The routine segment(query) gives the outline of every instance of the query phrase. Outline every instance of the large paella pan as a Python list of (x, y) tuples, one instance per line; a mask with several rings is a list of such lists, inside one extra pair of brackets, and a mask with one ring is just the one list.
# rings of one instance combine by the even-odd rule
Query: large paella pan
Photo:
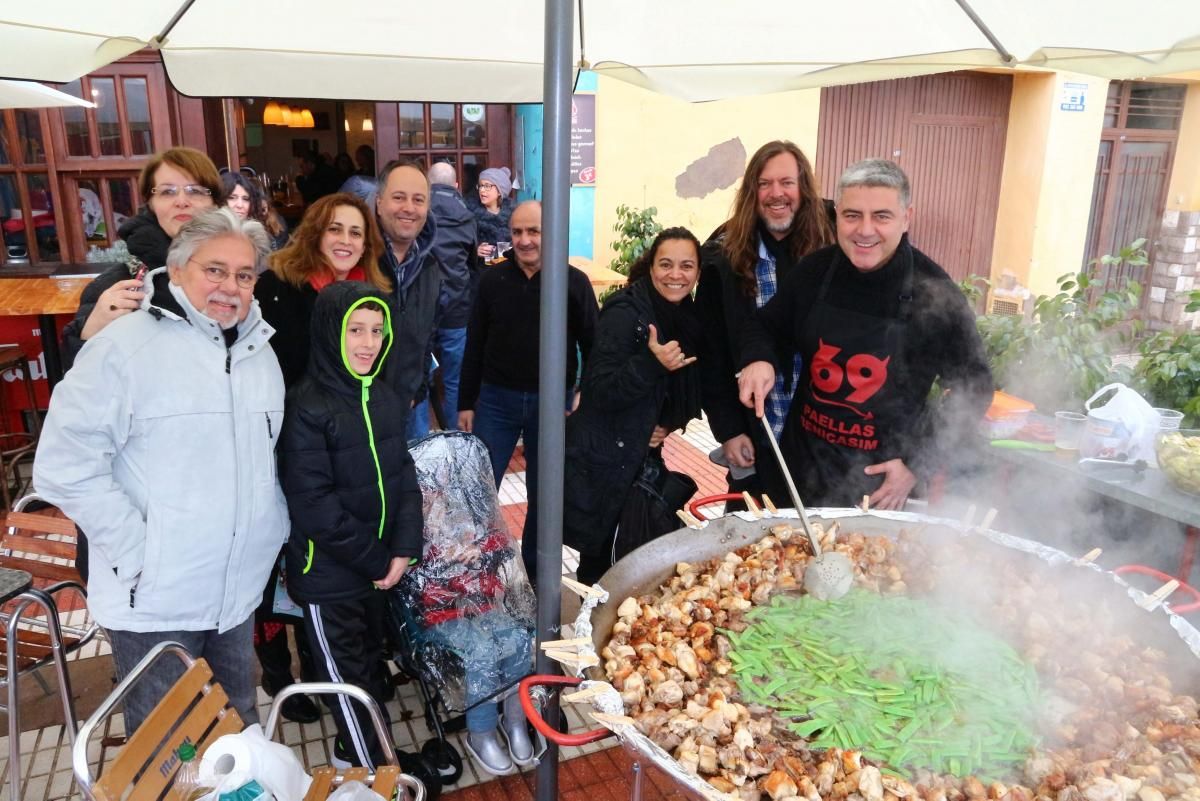
[(574, 633), (588, 636), (599, 663), (590, 669), (591, 703), (625, 746), (669, 773), (690, 796), (708, 799), (841, 801), (1160, 801), (1177, 797), (1200, 801), (1200, 738), (1196, 697), (1200, 632), (1168, 608), (1142, 609), (1146, 596), (1111, 573), (1030, 540), (915, 514), (825, 509), (813, 512), (827, 541), (855, 562), (857, 590), (835, 606), (848, 611), (838, 617), (805, 597), (801, 583), (808, 549), (786, 514), (760, 519), (745, 513), (710, 520), (702, 530), (681, 529), (629, 555), (603, 577), (604, 603), (587, 603)]

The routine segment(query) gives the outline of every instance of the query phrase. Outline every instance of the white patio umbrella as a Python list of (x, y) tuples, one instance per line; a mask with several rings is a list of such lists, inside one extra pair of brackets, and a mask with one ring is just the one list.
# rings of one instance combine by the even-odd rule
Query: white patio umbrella
[(89, 108), (93, 108), (95, 104), (43, 85), (34, 81), (0, 79), (0, 108), (34, 108), (75, 106)]
[[(1075, 71), (1111, 78), (1137, 78), (1200, 69), (1200, 20), (1195, 0), (1146, 0), (1134, 7), (1117, 0), (862, 0), (814, 3), (781, 0), (456, 0), (452, 4), (405, 1), (343, 0), (334, 6), (310, 0), (152, 0), (47, 0), (41, 3), (9, 3), (0, 12), (0, 75), (66, 82), (148, 46), (160, 50), (172, 84), (185, 94), (215, 96), (281, 96), (394, 101), (545, 102), (543, 161), (543, 262), (548, 265), (567, 264), (569, 98), (575, 69), (583, 67), (682, 99), (696, 101), (975, 68), (1030, 66)], [(562, 396), (544, 390), (539, 407), (539, 639), (558, 637), (564, 421)], [(566, 271), (548, 268), (542, 278), (540, 386), (565, 386)], [(554, 751), (538, 766), (538, 799), (548, 801), (557, 795)], [(539, 650), (539, 669), (550, 666)]]
[[(1147, 0), (1135, 7), (1113, 0), (907, 0), (864, 0), (814, 3), (783, 0), (575, 0), (571, 63), (691, 101), (981, 67), (1032, 65), (1127, 79), (1200, 68), (1200, 17), (1194, 0)], [(536, 102), (542, 98), (543, 0), (455, 0), (454, 4), (344, 0), (334, 5), (307, 0), (123, 0), (119, 3), (90, 0), (49, 0), (39, 3), (6, 3), (0, 14), (0, 76), (66, 82), (146, 46), (160, 47), (171, 82), (185, 94), (208, 96), (283, 96), (460, 102)]]

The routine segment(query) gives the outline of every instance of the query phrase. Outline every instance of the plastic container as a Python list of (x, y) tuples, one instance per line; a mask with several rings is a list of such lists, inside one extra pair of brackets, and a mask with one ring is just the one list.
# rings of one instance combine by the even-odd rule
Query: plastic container
[(1180, 428), (1184, 414), (1176, 410), (1163, 408), (1153, 408), (1159, 415), (1159, 430), (1177, 430)]
[(1076, 412), (1068, 411), (1056, 411), (1055, 416), (1055, 448), (1066, 451), (1078, 451), (1086, 428), (1087, 416)]
[(982, 426), (983, 433), (990, 439), (1009, 439), (1028, 424), (1029, 417), (1035, 407), (1033, 403), (1001, 391), (995, 391), (992, 403), (987, 411)]
[(1156, 437), (1156, 453), (1160, 469), (1174, 486), (1185, 493), (1200, 496), (1200, 429), (1161, 430)]

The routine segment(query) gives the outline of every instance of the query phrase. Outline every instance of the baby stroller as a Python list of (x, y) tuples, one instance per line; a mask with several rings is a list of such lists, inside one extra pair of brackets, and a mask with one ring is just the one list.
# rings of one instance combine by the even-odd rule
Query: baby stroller
[(421, 439), (410, 445), (423, 498), (424, 534), (423, 557), (388, 594), (388, 619), (394, 659), (403, 672), (416, 679), (423, 700), (426, 720), (435, 737), (422, 747), (422, 756), (438, 769), (444, 785), (456, 783), (462, 772), (462, 756), (445, 740), (446, 731), (462, 727), (462, 715), (470, 708), (495, 702), (530, 672), (536, 600), (522, 565), (519, 547), (502, 520), (486, 446), (475, 436), (459, 432), (440, 432)]

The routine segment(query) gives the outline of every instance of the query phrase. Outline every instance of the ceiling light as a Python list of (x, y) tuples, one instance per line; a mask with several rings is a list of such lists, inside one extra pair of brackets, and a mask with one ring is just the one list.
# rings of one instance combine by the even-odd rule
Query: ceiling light
[(373, 132), (373, 121), (369, 118), (364, 118), (362, 125), (362, 132)]
[(272, 100), (267, 103), (264, 109), (263, 120), (263, 125), (285, 125), (283, 114), (280, 104)]

